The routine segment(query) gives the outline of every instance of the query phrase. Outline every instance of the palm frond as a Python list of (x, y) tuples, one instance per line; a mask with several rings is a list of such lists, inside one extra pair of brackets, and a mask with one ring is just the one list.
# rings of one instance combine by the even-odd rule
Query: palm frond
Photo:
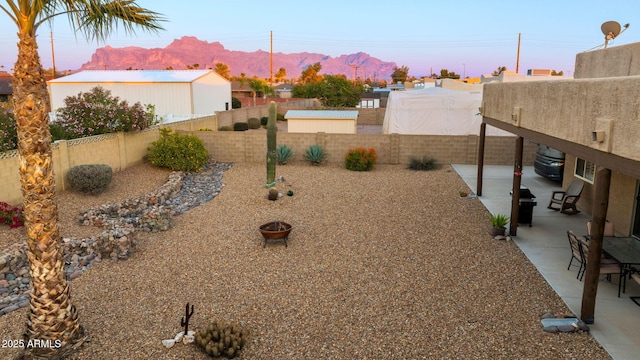
[(99, 41), (103, 40), (109, 35), (116, 31), (121, 27), (127, 35), (135, 34), (136, 28), (151, 32), (155, 32), (164, 28), (159, 24), (165, 20), (160, 14), (138, 6), (133, 0), (115, 1), (90, 0), (88, 1), (80, 1), (87, 4), (83, 11), (74, 11), (69, 14), (75, 18), (79, 29), (87, 38)]

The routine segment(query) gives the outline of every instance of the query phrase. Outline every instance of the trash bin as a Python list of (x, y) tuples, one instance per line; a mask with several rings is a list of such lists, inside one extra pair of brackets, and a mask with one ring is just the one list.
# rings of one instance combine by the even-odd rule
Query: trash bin
[[(532, 225), (533, 207), (537, 205), (536, 199), (535, 195), (532, 194), (529, 189), (524, 186), (521, 186), (520, 189), (519, 208), (518, 223), (527, 224), (531, 227)], [(510, 193), (512, 196), (512, 191)]]

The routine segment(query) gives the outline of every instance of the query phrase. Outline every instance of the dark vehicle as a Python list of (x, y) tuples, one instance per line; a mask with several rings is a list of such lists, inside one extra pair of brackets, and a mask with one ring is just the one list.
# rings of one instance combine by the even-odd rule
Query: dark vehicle
[(562, 152), (542, 144), (538, 144), (534, 165), (534, 167), (536, 174), (543, 176), (555, 181), (562, 181), (563, 177), (565, 158), (565, 154)]

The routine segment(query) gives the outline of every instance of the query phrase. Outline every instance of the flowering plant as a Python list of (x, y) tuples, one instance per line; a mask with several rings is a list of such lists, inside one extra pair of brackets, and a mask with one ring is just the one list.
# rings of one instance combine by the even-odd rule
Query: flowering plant
[(76, 96), (70, 96), (64, 99), (65, 107), (56, 110), (56, 117), (54, 125), (61, 128), (62, 136), (66, 139), (71, 139), (122, 131), (126, 132), (143, 130), (155, 124), (155, 106), (147, 104), (143, 106), (139, 101), (132, 105), (116, 96), (112, 96), (110, 91), (97, 85), (88, 92), (80, 93)]
[(10, 226), (10, 228), (16, 228), (24, 225), (23, 213), (23, 209), (20, 207), (13, 206), (5, 202), (0, 202), (0, 224), (6, 224)]

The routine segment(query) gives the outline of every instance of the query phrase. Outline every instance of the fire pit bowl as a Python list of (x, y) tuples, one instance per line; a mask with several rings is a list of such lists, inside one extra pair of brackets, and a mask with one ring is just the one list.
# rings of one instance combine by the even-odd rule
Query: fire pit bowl
[(266, 247), (267, 240), (283, 240), (285, 244), (285, 247), (287, 247), (287, 242), (289, 234), (292, 230), (292, 226), (286, 222), (278, 221), (275, 221), (260, 225), (259, 230), (262, 235), (264, 240), (263, 247)]

